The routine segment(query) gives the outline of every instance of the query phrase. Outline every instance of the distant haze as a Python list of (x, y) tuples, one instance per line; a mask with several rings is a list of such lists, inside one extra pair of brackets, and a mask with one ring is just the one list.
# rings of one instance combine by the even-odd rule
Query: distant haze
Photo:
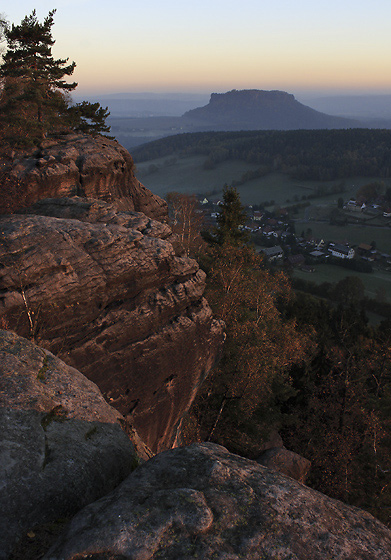
[[(150, 141), (168, 136), (184, 133), (205, 131), (278, 130), (362, 128), (391, 128), (391, 123), (385, 124), (380, 118), (374, 124), (355, 119), (350, 119), (321, 112), (301, 103), (290, 93), (279, 91), (249, 90), (232, 90), (224, 93), (212, 93), (207, 102), (198, 103), (198, 107), (186, 111), (180, 116), (176, 114), (172, 116), (167, 112), (176, 108), (181, 109), (186, 105), (201, 101), (197, 95), (193, 96), (186, 94), (173, 94), (162, 96), (147, 93), (144, 98), (129, 94), (122, 94), (110, 96), (100, 96), (99, 101), (106, 102), (112, 113), (108, 120), (112, 133), (123, 146), (130, 150), (137, 146)], [(141, 109), (143, 114), (138, 116)]]
[(302, 102), (311, 107), (319, 111), (339, 116), (355, 118), (378, 118), (391, 119), (391, 95), (338, 95), (334, 96), (328, 96), (306, 99), (303, 95)]
[(75, 95), (73, 100), (78, 101), (88, 98), (88, 100), (94, 102), (98, 101), (104, 107), (108, 106), (112, 117), (149, 117), (172, 116), (180, 116), (188, 110), (204, 105), (208, 102), (210, 94), (182, 93), (175, 92), (171, 93), (133, 92), (126, 93), (98, 94), (92, 94), (85, 96)]
[[(208, 103), (211, 93), (185, 92), (159, 92), (120, 92), (108, 94), (104, 93), (91, 93), (83, 96), (79, 94), (73, 96), (76, 102), (86, 98), (90, 101), (99, 101), (102, 106), (108, 106), (112, 117), (149, 117), (180, 116), (189, 110), (204, 106)], [(330, 115), (362, 120), (374, 121), (385, 120), (384, 125), (388, 127), (391, 120), (391, 95), (326, 95), (316, 94), (310, 95), (304, 92), (294, 95), (298, 101), (316, 110)]]

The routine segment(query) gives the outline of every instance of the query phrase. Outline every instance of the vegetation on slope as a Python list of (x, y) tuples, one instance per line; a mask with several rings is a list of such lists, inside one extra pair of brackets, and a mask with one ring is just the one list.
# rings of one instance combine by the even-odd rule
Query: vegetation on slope
[(347, 130), (312, 130), (276, 131), (207, 132), (183, 134), (172, 136), (146, 144), (134, 149), (133, 154), (136, 163), (177, 154), (185, 156), (197, 154), (205, 156), (205, 167), (210, 168), (223, 161), (232, 160), (239, 160), (258, 165), (259, 169), (253, 171), (253, 177), (262, 176), (273, 171), (280, 171), (290, 175), (293, 179), (330, 181), (355, 176), (369, 177), (376, 176), (387, 178), (391, 176), (391, 131), (368, 129), (351, 129)]
[[(262, 446), (275, 431), (279, 431), (287, 447), (311, 460), (312, 468), (308, 484), (328, 495), (368, 510), (384, 522), (390, 525), (391, 487), (391, 459), (388, 451), (391, 441), (391, 324), (388, 319), (376, 327), (370, 327), (360, 301), (361, 296), (355, 278), (338, 282), (339, 305), (301, 292), (294, 293), (287, 277), (266, 267), (260, 256), (243, 243), (233, 244), (217, 231), (201, 257), (201, 265), (208, 273), (206, 296), (216, 316), (225, 321), (227, 337), (221, 361), (204, 384), (192, 409), (188, 424), (188, 438), (215, 441), (236, 453), (255, 458)], [(226, 192), (224, 208), (234, 211)], [(241, 212), (232, 190), (229, 196)]]

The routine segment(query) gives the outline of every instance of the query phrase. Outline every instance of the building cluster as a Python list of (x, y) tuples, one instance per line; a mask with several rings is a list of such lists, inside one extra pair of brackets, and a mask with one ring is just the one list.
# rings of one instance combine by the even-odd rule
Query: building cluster
[[(325, 263), (331, 258), (343, 260), (351, 260), (355, 259), (362, 262), (373, 263), (386, 267), (391, 266), (391, 255), (379, 252), (372, 243), (362, 243), (358, 246), (354, 246), (345, 241), (341, 242), (316, 238), (312, 236), (311, 227), (297, 235), (296, 230), (297, 224), (291, 220), (288, 210), (284, 208), (279, 208), (272, 213), (265, 210), (256, 210), (249, 205), (246, 209), (248, 220), (243, 226), (251, 235), (254, 243), (269, 262), (280, 262), (289, 267), (298, 268), (310, 272), (314, 270), (314, 265), (318, 263)], [(203, 210), (205, 227), (210, 228), (215, 227), (221, 200), (208, 200), (204, 198), (201, 202)]]
[(364, 199), (351, 199), (343, 205), (343, 210), (354, 213), (359, 214), (361, 213), (368, 216), (382, 216), (387, 218), (391, 218), (391, 207), (389, 202), (385, 201), (384, 197), (380, 197), (377, 200), (369, 202)]

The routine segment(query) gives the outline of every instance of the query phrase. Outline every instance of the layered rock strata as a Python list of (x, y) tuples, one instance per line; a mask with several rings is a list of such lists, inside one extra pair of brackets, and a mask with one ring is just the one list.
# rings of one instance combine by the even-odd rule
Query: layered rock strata
[(121, 415), (106, 403), (97, 386), (73, 368), (66, 365), (52, 354), (9, 331), (0, 330), (0, 431), (1, 435), (0, 456), (0, 558), (7, 558), (13, 544), (33, 526), (73, 515), (83, 507), (113, 490), (131, 471), (138, 462), (133, 446), (121, 427)]
[(68, 197), (77, 195), (99, 199), (116, 205), (117, 209), (138, 211), (159, 220), (167, 218), (167, 203), (159, 197), (154, 195), (135, 178), (133, 158), (119, 143), (101, 136), (94, 136), (79, 134), (69, 134), (59, 138), (45, 140), (31, 154), (14, 157), (9, 165), (11, 176), (23, 180), (28, 187), (28, 195), (27, 199), (30, 204), (44, 198)]
[(223, 335), (223, 325), (213, 319), (210, 308), (203, 296), (205, 276), (193, 259), (176, 256), (169, 238), (170, 232), (167, 226), (135, 212), (118, 212), (111, 206), (89, 200), (74, 199), (40, 203), (34, 211), (52, 216), (31, 214), (5, 216), (0, 219), (0, 320), (23, 336), (33, 337), (43, 346), (83, 373), (97, 384), (107, 400), (134, 426), (144, 442), (155, 452), (172, 446), (182, 418), (192, 402), (199, 386), (211, 368), (221, 347)]
[(136, 470), (112, 493), (87, 507), (74, 517), (68, 530), (54, 547), (45, 555), (45, 560), (77, 560), (97, 558), (101, 560), (154, 560), (160, 558), (168, 560), (188, 559), (251, 560), (267, 559), (296, 560), (389, 560), (391, 556), (391, 532), (369, 514), (329, 498), (253, 461), (229, 454), (227, 450), (214, 444), (194, 444), (188, 447), (174, 449), (159, 454)]

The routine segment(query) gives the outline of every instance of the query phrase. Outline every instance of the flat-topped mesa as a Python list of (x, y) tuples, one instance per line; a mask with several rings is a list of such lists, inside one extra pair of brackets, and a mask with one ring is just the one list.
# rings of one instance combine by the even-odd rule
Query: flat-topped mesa
[(28, 186), (28, 195), (27, 202), (31, 204), (41, 199), (73, 196), (78, 195), (102, 200), (114, 204), (119, 210), (135, 210), (157, 220), (165, 220), (167, 216), (167, 202), (152, 193), (136, 179), (133, 160), (128, 151), (117, 142), (102, 136), (94, 136), (79, 134), (70, 134), (54, 139), (44, 140), (39, 148), (30, 154), (18, 157), (13, 160), (10, 171), (11, 175), (25, 181)]
[(39, 202), (25, 215), (0, 216), (0, 318), (21, 336), (34, 334), (36, 341), (95, 382), (107, 400), (129, 420), (145, 443), (155, 452), (172, 446), (182, 419), (220, 351), (223, 337), (223, 325), (214, 319), (204, 296), (205, 276), (195, 260), (177, 256), (169, 240), (170, 228), (136, 212), (121, 212), (102, 202), (74, 197)]
[(360, 125), (355, 120), (328, 115), (315, 110), (297, 101), (293, 95), (283, 91), (241, 90), (233, 90), (222, 94), (212, 93), (208, 105), (196, 108), (185, 113), (182, 118), (202, 123), (209, 130), (279, 130), (349, 128)]

